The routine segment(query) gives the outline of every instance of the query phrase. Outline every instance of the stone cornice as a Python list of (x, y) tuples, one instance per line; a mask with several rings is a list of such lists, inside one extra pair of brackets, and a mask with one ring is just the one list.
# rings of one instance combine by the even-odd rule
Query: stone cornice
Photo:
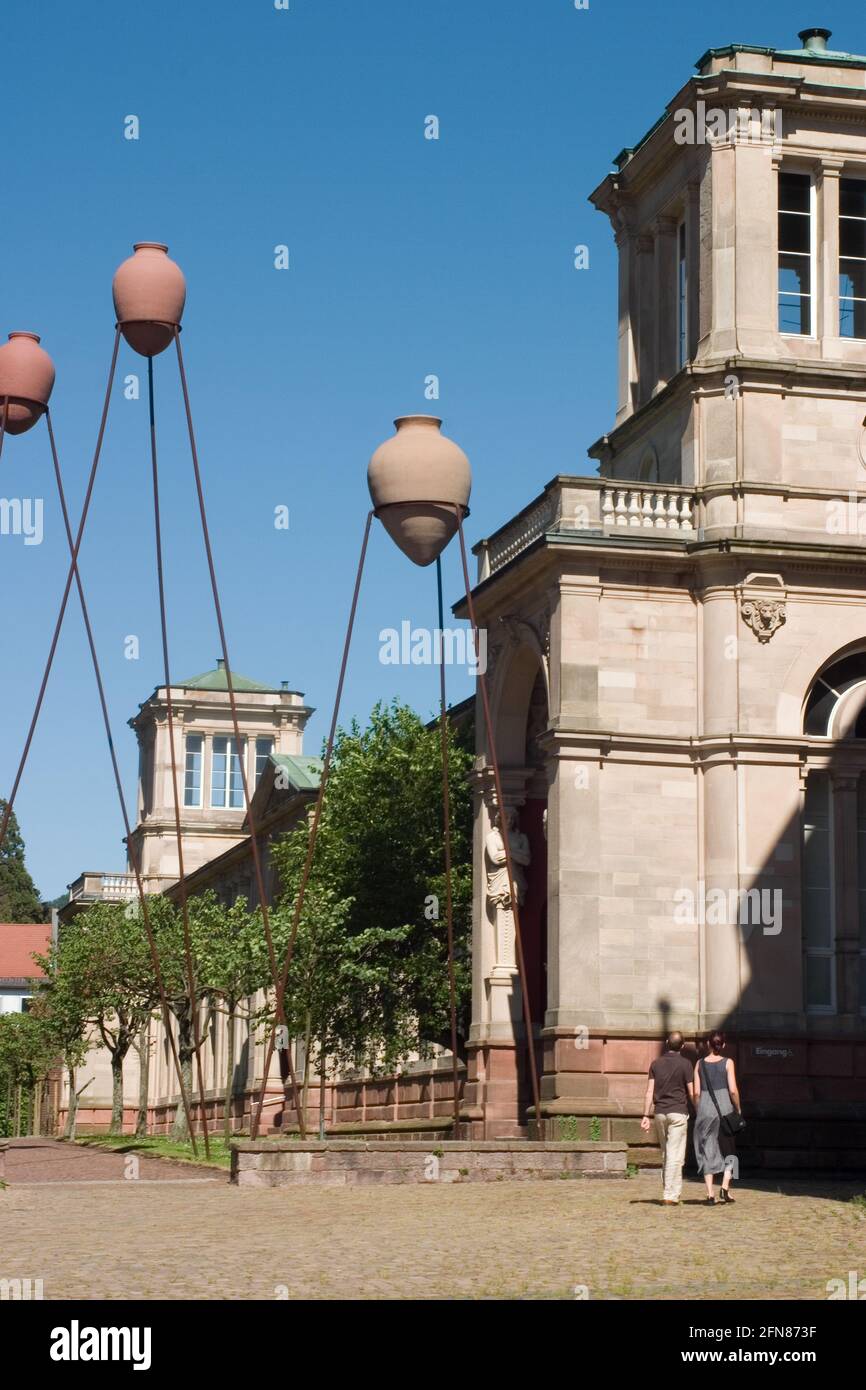
[(805, 771), (810, 768), (831, 769), (844, 749), (846, 771), (856, 766), (866, 772), (866, 744), (788, 735), (731, 733), (698, 735), (650, 734), (590, 730), (560, 714), (538, 742), (551, 760), (641, 763), (660, 761), (669, 766), (700, 770), (720, 763), (799, 767)]
[[(778, 71), (752, 72), (737, 68), (692, 76), (667, 105), (664, 113), (633, 148), (623, 152), (616, 173), (608, 176), (590, 196), (590, 200), (599, 210), (608, 211), (611, 181), (616, 180), (619, 193), (632, 193), (653, 183), (660, 165), (669, 160), (672, 141), (672, 126), (677, 111), (695, 109), (698, 100), (719, 109), (754, 107), (761, 103), (814, 118), (816, 113), (855, 125), (862, 125), (866, 103), (866, 90), (859, 86), (818, 82), (805, 75)], [(696, 147), (676, 146), (678, 152), (712, 152), (713, 145), (708, 144)]]

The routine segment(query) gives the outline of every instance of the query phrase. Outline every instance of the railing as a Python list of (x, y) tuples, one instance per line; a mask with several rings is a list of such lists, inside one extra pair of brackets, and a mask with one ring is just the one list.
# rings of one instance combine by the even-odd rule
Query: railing
[(479, 556), (479, 580), (502, 568), (548, 530), (556, 529), (561, 517), (562, 496), (558, 489), (545, 493), (540, 500), (519, 514), (514, 523), (501, 531), (489, 541), (482, 543), (483, 551)]
[(135, 876), (129, 873), (106, 874), (94, 873), (84, 873), (69, 886), (70, 901), (87, 902), (105, 901), (110, 902), (126, 901), (136, 896), (137, 888)]
[(628, 483), (598, 478), (575, 478), (562, 476), (549, 485), (545, 492), (502, 529), (476, 546), (479, 583), (500, 570), (545, 534), (565, 535), (585, 532), (605, 535), (624, 529), (630, 531), (675, 532), (694, 536), (695, 493), (693, 488), (674, 485)]
[(137, 887), (135, 876), (131, 874), (115, 874), (111, 875), (102, 875), (101, 883), (103, 899), (126, 899), (136, 895)]
[(658, 530), (693, 531), (693, 495), (690, 490), (678, 488), (642, 487), (603, 487), (601, 495), (602, 524), (606, 527), (632, 527)]

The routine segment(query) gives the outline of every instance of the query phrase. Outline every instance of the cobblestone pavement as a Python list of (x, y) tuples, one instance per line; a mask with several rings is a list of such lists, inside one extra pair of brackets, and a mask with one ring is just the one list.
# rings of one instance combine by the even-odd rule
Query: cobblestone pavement
[(142, 1157), (139, 1182), (123, 1179), (123, 1157), (43, 1142), (28, 1154), (11, 1151), (7, 1161), (8, 1188), (0, 1193), (0, 1278), (43, 1278), (45, 1299), (183, 1298), (188, 1299), (575, 1298), (584, 1285), (591, 1299), (674, 1298), (826, 1299), (828, 1279), (866, 1276), (866, 1216), (850, 1199), (864, 1185), (820, 1180), (743, 1180), (732, 1208), (701, 1206), (702, 1186), (687, 1181), (680, 1207), (662, 1207), (657, 1173), (624, 1180), (584, 1180), (344, 1189), (237, 1189), (209, 1171)]

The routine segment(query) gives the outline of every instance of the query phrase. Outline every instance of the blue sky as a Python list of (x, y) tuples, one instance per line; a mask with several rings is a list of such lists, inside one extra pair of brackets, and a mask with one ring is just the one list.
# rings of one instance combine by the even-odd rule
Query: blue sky
[[(329, 715), (364, 516), (367, 459), (400, 413), (436, 412), (469, 454), (475, 473), (469, 543), (501, 525), (559, 472), (595, 472), (585, 448), (613, 423), (617, 284), (611, 229), (586, 201), (619, 150), (644, 134), (707, 48), (734, 41), (790, 47), (807, 24), (833, 28), (833, 47), (866, 50), (862, 5), (729, 2), (718, 7), (597, 0), (579, 12), (571, 0), (291, 0), (288, 12), (265, 0), (150, 0), (146, 3), (5, 0), (1, 104), (5, 174), (0, 243), (0, 331), (37, 330), (59, 369), (52, 407), (72, 511), (80, 508), (113, 340), (111, 277), (136, 240), (164, 240), (188, 277), (184, 345), (233, 667), (254, 678), (301, 689), (318, 712), (308, 729), (307, 751), (317, 753)], [(125, 722), (161, 679), (145, 402), (124, 400), (122, 378), (145, 364), (124, 347), (82, 564), (131, 804), (135, 801), (136, 749)], [(80, 618), (73, 600), (18, 805), (31, 870), (43, 895), (56, 896), (82, 869), (122, 869), (121, 827)], [(0, 495), (46, 499), (43, 545), (0, 536), (2, 688), (0, 787), (11, 783), (47, 649), (67, 564), (44, 426), (4, 447)], [(156, 361), (173, 675), (179, 678), (212, 668), (218, 649), (173, 359)], [(412, 567), (376, 527), (343, 713), (364, 718), (377, 698), (398, 695), (429, 715), (437, 702), (437, 671), (379, 664), (379, 629), (435, 622), (435, 574)], [(446, 597), (456, 600), (461, 584), (456, 544), (445, 554)], [(575, 244), (590, 246), (590, 270), (572, 268)], [(291, 269), (274, 270), (275, 245), (290, 246)], [(289, 532), (273, 528), (275, 506), (290, 507)], [(451, 698), (470, 693), (468, 676), (452, 673)], [(124, 117), (139, 116), (140, 140), (124, 140)], [(428, 375), (440, 376), (440, 401), (423, 398)], [(140, 638), (140, 660), (124, 659), (124, 637)], [(425, 117), (439, 117), (440, 140), (424, 139)]]

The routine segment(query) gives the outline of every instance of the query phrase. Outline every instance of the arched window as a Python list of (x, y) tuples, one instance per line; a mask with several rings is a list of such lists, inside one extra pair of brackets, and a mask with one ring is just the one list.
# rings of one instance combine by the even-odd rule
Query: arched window
[(866, 650), (860, 650), (833, 661), (818, 674), (810, 690), (804, 709), (804, 733), (812, 738), (825, 738), (839, 747), (839, 755), (831, 754), (827, 765), (807, 773), (802, 809), (801, 889), (805, 1008), (815, 1014), (866, 1012), (866, 749), (858, 750), (850, 741), (866, 738)]
[[(809, 736), (852, 737), (863, 737), (866, 732), (866, 721), (863, 717), (862, 708), (866, 698), (866, 651), (857, 651), (835, 662), (821, 672), (814, 682), (806, 703), (804, 718), (804, 732)], [(839, 717), (842, 705), (852, 713), (842, 728)]]

